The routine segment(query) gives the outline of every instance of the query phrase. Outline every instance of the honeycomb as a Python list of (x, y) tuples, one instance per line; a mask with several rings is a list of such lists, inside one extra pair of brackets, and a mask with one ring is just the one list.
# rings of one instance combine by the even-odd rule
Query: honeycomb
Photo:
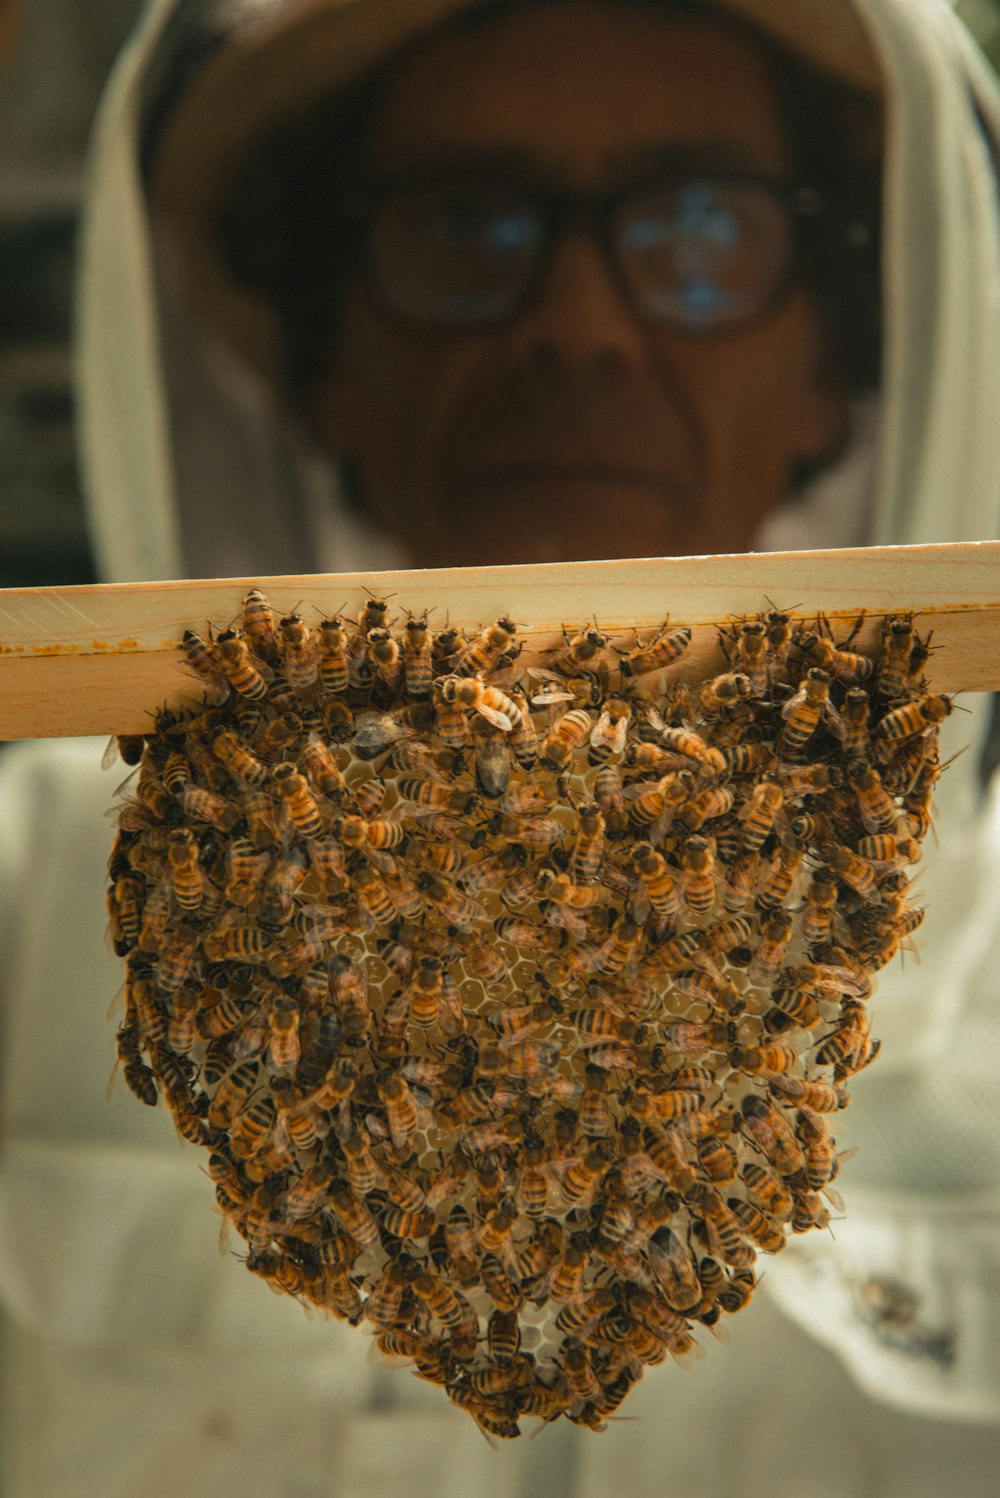
[(220, 1211), (245, 1244), (245, 1265), (271, 1288), (368, 1331), (380, 1350), (436, 1384), (490, 1436), (516, 1437), (526, 1417), (602, 1428), (646, 1367), (702, 1352), (696, 1334), (749, 1303), (761, 1253), (780, 1253), (791, 1234), (825, 1227), (842, 1204), (833, 1184), (840, 1164), (829, 1118), (849, 1103), (846, 1081), (876, 1057), (868, 1010), (875, 977), (921, 922), (909, 892), (940, 766), (937, 728), (953, 704), (926, 689), (927, 644), (906, 615), (884, 618), (875, 656), (860, 655), (824, 621), (770, 611), (720, 630), (723, 671), (709, 679), (683, 679), (691, 631), (670, 624), (628, 648), (585, 625), (533, 665), (523, 663), (516, 624), (503, 617), (472, 636), (409, 615), (394, 625), (388, 600), (368, 598), (357, 619), (277, 617), (259, 590), (249, 592), (239, 626), (183, 642), (204, 700), (184, 710), (160, 710), (150, 735), (116, 741), (135, 773), (120, 806), (108, 881), (113, 940), (126, 965), (125, 1014), (116, 1042), (124, 1082), (144, 1105), (165, 1101), (183, 1138), (205, 1149)]

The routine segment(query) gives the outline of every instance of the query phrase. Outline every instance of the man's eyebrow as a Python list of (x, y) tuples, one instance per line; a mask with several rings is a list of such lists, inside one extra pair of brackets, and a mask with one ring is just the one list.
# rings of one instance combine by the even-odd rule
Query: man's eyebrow
[[(539, 149), (508, 144), (464, 146), (455, 142), (422, 148), (419, 155), (375, 174), (377, 179), (397, 180), (409, 177), (496, 176), (554, 186), (565, 181), (566, 173), (556, 158)], [(633, 147), (608, 159), (605, 174), (610, 183), (653, 177), (698, 174), (773, 177), (775, 172), (766, 170), (759, 157), (732, 140), (661, 142)]]
[(419, 155), (376, 175), (394, 179), (409, 176), (494, 175), (533, 180), (557, 179), (561, 174), (556, 163), (541, 152), (511, 145), (486, 145), (471, 147), (451, 143), (423, 148)]
[(684, 174), (703, 174), (772, 177), (775, 173), (766, 169), (758, 156), (748, 151), (736, 141), (710, 140), (701, 142), (690, 141), (654, 144), (633, 148), (611, 159), (609, 165), (614, 178)]

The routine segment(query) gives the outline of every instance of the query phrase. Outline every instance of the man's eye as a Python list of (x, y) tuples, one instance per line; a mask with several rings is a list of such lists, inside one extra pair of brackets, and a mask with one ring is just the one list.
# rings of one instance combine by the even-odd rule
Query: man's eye
[(687, 237), (698, 238), (721, 247), (730, 246), (739, 234), (739, 224), (736, 216), (731, 210), (720, 203), (712, 190), (704, 187), (691, 187), (683, 193), (676, 205), (674, 220), (678, 232)]
[(677, 239), (673, 225), (662, 216), (651, 216), (647, 215), (628, 222), (623, 234), (624, 247), (631, 252), (643, 253), (671, 244)]
[(515, 211), (499, 211), (484, 204), (471, 202), (456, 202), (446, 206), (438, 215), (436, 229), (441, 238), (457, 245), (476, 246), (497, 254), (508, 254), (520, 252), (534, 242), (534, 228), (527, 216)]

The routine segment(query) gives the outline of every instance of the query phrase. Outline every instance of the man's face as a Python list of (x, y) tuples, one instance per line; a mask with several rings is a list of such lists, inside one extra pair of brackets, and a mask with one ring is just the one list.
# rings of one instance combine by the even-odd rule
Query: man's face
[[(431, 329), (395, 318), (360, 279), (349, 288), (335, 366), (313, 393), (308, 412), (319, 439), (355, 465), (365, 503), (382, 529), (403, 543), (416, 567), (740, 551), (750, 547), (761, 518), (785, 497), (796, 462), (822, 457), (839, 437), (844, 400), (822, 382), (822, 338), (809, 295), (797, 287), (776, 311), (752, 325), (705, 338), (639, 320), (626, 302), (596, 240), (581, 226), (559, 240), (544, 281), (521, 315), (499, 326)], [(678, 158), (775, 180), (794, 180), (794, 166), (766, 61), (751, 42), (716, 21), (672, 18), (643, 6), (606, 6), (591, 0), (561, 0), (543, 8), (517, 8), (488, 25), (439, 35), (405, 61), (390, 84), (374, 126), (370, 161), (375, 178), (500, 161), (529, 186), (603, 193), (648, 178), (651, 164)]]

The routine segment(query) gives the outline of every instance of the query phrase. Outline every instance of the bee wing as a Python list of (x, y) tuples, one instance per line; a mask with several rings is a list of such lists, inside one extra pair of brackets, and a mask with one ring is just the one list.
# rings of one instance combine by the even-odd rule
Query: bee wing
[(650, 913), (651, 907), (645, 885), (641, 885), (635, 891), (632, 897), (632, 915), (637, 924), (643, 924)]
[[(365, 856), (372, 866), (382, 873), (391, 874), (396, 872), (398, 867), (397, 862), (390, 853), (366, 845), (362, 850)], [(338, 910), (338, 914), (343, 913)]]
[(513, 723), (509, 716), (482, 703), (478, 703), (475, 710), (493, 726), (506, 732), (510, 732), (513, 727)]
[(837, 739), (843, 739), (846, 729), (840, 714), (831, 702), (827, 701), (824, 706), (824, 712), (829, 730)]
[(566, 907), (557, 905), (553, 902), (545, 902), (546, 906), (545, 913), (546, 924), (564, 928), (580, 941), (586, 940), (588, 933), (586, 924), (582, 917)]
[(400, 800), (385, 819), (400, 822), (412, 819), (418, 820), (430, 818), (441, 814), (441, 808), (423, 805), (415, 801), (409, 800)]
[(541, 668), (529, 668), (528, 675), (533, 678), (549, 683), (542, 691), (534, 693), (530, 698), (532, 705), (540, 706), (558, 702), (568, 702), (573, 700), (573, 693), (568, 691), (565, 678)]
[(116, 736), (112, 736), (109, 740), (103, 752), (101, 762), (101, 768), (104, 770), (109, 770), (118, 762), (119, 758), (118, 740)]
[(647, 779), (633, 780), (623, 786), (623, 795), (626, 801), (634, 800), (654, 789), (658, 783), (658, 776)]
[[(693, 1338), (682, 1353), (670, 1353), (673, 1360), (681, 1369), (690, 1370), (695, 1362), (703, 1361), (706, 1356), (705, 1348)], [(718, 1340), (728, 1340), (728, 1329), (722, 1326), (721, 1330), (724, 1334)]]
[(640, 882), (638, 878), (630, 875), (616, 864), (606, 857), (602, 861), (598, 871), (598, 882), (613, 893), (626, 897), (637, 892)]
[(784, 703), (781, 709), (781, 715), (783, 719), (788, 719), (792, 714), (805, 700), (805, 693), (802, 688)]

